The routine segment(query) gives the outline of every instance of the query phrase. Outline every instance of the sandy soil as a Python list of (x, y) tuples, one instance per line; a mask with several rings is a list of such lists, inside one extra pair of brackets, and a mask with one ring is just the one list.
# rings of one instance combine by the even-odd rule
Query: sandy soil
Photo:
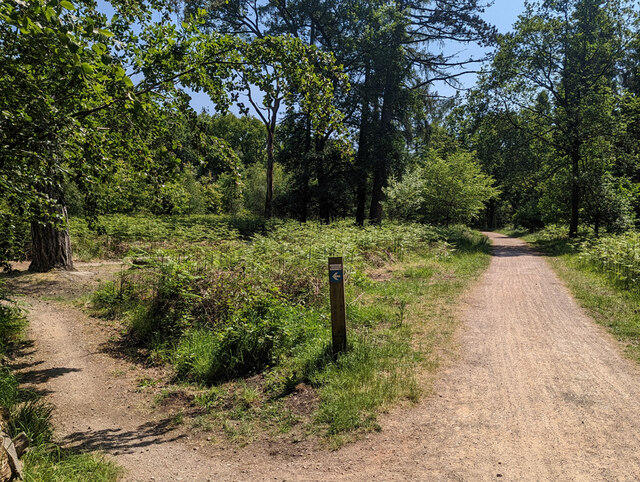
[(336, 452), (293, 447), (281, 452), (269, 444), (225, 449), (184, 433), (151, 407), (147, 394), (135, 392), (136, 372), (127, 361), (115, 358), (103, 350), (108, 332), (77, 310), (36, 296), (38, 290), (29, 292), (31, 331), (34, 343), (16, 363), (28, 382), (56, 405), (55, 425), (64, 444), (105, 451), (126, 468), (126, 480), (565, 480), (639, 480), (640, 472), (640, 369), (622, 356), (619, 344), (582, 312), (544, 260), (520, 241), (489, 233), (494, 243), (494, 257), (487, 272), (466, 298), (460, 312), (464, 322), (458, 337), (460, 356), (443, 370), (432, 396), (415, 406), (401, 408), (381, 418), (382, 430)]

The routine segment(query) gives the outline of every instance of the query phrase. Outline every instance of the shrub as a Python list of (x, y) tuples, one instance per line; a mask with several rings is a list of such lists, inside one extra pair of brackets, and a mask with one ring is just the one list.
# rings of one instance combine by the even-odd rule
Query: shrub
[(485, 206), (485, 202), (498, 196), (499, 191), (492, 186), (494, 180), (483, 172), (474, 154), (458, 151), (446, 157), (440, 156), (435, 150), (430, 150), (420, 164), (406, 174), (403, 179), (393, 181), (386, 190), (387, 200), (385, 204), (389, 216), (393, 219), (446, 225), (469, 222), (475, 219)]
[(313, 330), (314, 321), (302, 318), (295, 309), (281, 306), (273, 306), (266, 313), (245, 309), (226, 324), (215, 329), (200, 327), (187, 331), (181, 339), (175, 354), (175, 363), (179, 376), (199, 382), (211, 383), (259, 373), (267, 367), (276, 364), (280, 356), (288, 355), (293, 346), (303, 343)]
[[(243, 197), (244, 209), (248, 212), (254, 215), (260, 215), (264, 214), (266, 194), (266, 169), (264, 163), (256, 163), (247, 166), (243, 174)], [(279, 163), (275, 163), (273, 173), (273, 187), (274, 205), (279, 205), (278, 199), (286, 195), (286, 191), (289, 187), (290, 183), (290, 177)], [(282, 213), (277, 213), (277, 215), (282, 215)]]

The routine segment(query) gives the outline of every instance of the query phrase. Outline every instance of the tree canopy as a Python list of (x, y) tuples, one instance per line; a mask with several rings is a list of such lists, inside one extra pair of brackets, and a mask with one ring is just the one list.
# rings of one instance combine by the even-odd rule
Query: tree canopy
[[(89, 0), (83, 2), (5, 1), (0, 7), (0, 54), (2, 58), (0, 82), (9, 87), (0, 94), (1, 129), (0, 180), (7, 217), (17, 213), (32, 220), (32, 269), (44, 270), (54, 267), (72, 268), (68, 236), (63, 228), (66, 218), (64, 184), (72, 180), (85, 192), (92, 194), (91, 184), (110, 176), (123, 159), (130, 159), (128, 165), (152, 180), (160, 180), (177, 153), (166, 144), (174, 140), (172, 120), (179, 118), (173, 112), (188, 109), (184, 86), (206, 91), (218, 108), (225, 109), (235, 98), (239, 79), (270, 86), (272, 72), (260, 70), (265, 61), (280, 65), (278, 72), (286, 103), (292, 104), (295, 95), (317, 125), (333, 121), (337, 116), (330, 102), (337, 72), (329, 56), (322, 56), (292, 37), (275, 37), (248, 42), (232, 35), (200, 31), (202, 11), (198, 11), (179, 25), (171, 21), (171, 11), (158, 4), (112, 2), (117, 13), (110, 19), (99, 11), (95, 3)], [(234, 154), (222, 141), (210, 140), (219, 158)], [(164, 13), (160, 20), (153, 20), (157, 12)]]
[(470, 148), (478, 149), (481, 159), (490, 171), (503, 179), (512, 205), (521, 220), (530, 226), (547, 222), (568, 222), (570, 235), (575, 236), (581, 220), (588, 222), (598, 230), (601, 225), (624, 226), (630, 223), (635, 179), (618, 168), (619, 162), (638, 164), (628, 156), (629, 145), (620, 150), (628, 133), (624, 126), (636, 116), (624, 107), (637, 96), (625, 87), (634, 76), (632, 46), (637, 40), (637, 13), (624, 1), (604, 2), (593, 0), (564, 0), (559, 2), (525, 3), (525, 10), (514, 26), (513, 32), (499, 36), (496, 55), (475, 91), (468, 98), (466, 119), (464, 114), (454, 121), (462, 130)]

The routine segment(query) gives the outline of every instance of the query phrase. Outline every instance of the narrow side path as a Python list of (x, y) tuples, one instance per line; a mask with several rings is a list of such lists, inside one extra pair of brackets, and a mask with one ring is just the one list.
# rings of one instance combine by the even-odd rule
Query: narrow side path
[(146, 481), (213, 480), (230, 477), (240, 469), (230, 462), (211, 465), (209, 456), (200, 454), (200, 444), (186, 436), (180, 428), (151, 409), (152, 402), (147, 395), (136, 391), (137, 373), (126, 361), (114, 358), (104, 352), (105, 334), (97, 322), (78, 310), (60, 303), (30, 297), (25, 300), (29, 311), (29, 334), (34, 343), (26, 348), (13, 366), (20, 374), (24, 385), (40, 393), (55, 407), (53, 420), (56, 438), (63, 446), (102, 452), (113, 458), (125, 469), (124, 480)]

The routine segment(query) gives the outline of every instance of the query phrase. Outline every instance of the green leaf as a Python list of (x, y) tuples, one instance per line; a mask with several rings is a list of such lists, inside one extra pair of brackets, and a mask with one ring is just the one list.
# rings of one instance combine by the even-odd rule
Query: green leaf
[(66, 0), (62, 0), (59, 5), (68, 10), (72, 10), (76, 8), (75, 7), (70, 1)]
[(105, 45), (101, 43), (96, 43), (91, 46), (92, 50), (98, 54), (98, 55), (102, 55), (106, 50), (107, 49), (106, 45)]
[(119, 66), (115, 66), (114, 73), (114, 74), (117, 79), (121, 79), (126, 76), (126, 73), (122, 67), (118, 65)]
[(88, 63), (84, 62), (81, 65), (82, 69), (85, 74), (90, 74), (94, 71), (94, 67)]

